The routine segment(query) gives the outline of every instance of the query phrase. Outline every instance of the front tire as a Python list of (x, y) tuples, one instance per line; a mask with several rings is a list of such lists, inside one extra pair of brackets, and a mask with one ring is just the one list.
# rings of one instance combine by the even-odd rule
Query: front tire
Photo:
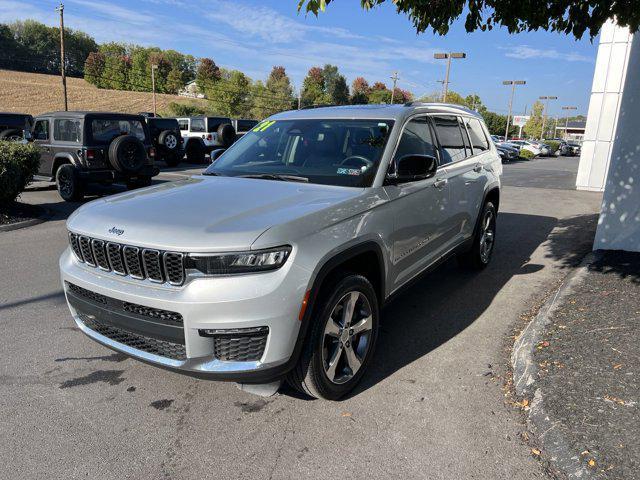
[(56, 172), (56, 183), (57, 189), (62, 199), (68, 202), (76, 202), (81, 201), (84, 197), (84, 186), (78, 176), (76, 169), (70, 164), (67, 164), (60, 166)]
[(205, 159), (205, 154), (204, 147), (200, 143), (196, 141), (191, 141), (187, 146), (186, 150), (187, 160), (191, 163), (198, 163), (196, 164), (204, 163)]
[(180, 161), (180, 159), (177, 153), (172, 152), (165, 155), (164, 160), (168, 167), (173, 168), (179, 165)]
[(491, 260), (495, 244), (497, 211), (492, 202), (488, 201), (484, 204), (481, 213), (471, 249), (467, 252), (458, 256), (459, 263), (464, 267), (476, 270), (481, 270), (487, 267)]
[(311, 316), (311, 331), (297, 365), (289, 374), (288, 381), (294, 388), (312, 397), (330, 400), (336, 400), (344, 396), (357, 385), (371, 360), (377, 338), (379, 326), (379, 313), (378, 300), (373, 287), (366, 277), (355, 274), (345, 274), (332, 283), (332, 288), (324, 292)]

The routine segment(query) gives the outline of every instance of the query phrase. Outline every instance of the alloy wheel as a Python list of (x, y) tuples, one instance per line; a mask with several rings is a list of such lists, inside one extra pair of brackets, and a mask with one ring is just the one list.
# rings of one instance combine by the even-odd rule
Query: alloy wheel
[(480, 241), (480, 256), (483, 263), (488, 263), (491, 255), (495, 240), (495, 218), (492, 211), (488, 210), (485, 215), (482, 225), (482, 231)]
[(351, 291), (346, 294), (336, 303), (326, 323), (322, 340), (322, 358), (324, 371), (329, 381), (335, 384), (344, 384), (354, 377), (362, 365), (370, 348), (373, 323), (371, 306), (366, 296), (358, 291)]

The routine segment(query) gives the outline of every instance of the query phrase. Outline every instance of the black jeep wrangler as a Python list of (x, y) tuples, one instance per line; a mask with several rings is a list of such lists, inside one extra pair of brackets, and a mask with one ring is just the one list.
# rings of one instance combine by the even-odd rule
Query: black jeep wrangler
[(12, 113), (0, 113), (0, 140), (9, 141), (21, 141), (23, 138), (24, 131), (30, 131), (33, 124), (33, 118), (30, 114)]
[(86, 185), (90, 183), (111, 184), (115, 182), (125, 182), (129, 189), (150, 185), (152, 177), (159, 173), (158, 167), (154, 165), (155, 152), (147, 126), (142, 116), (117, 113), (87, 112), (55, 112), (36, 116), (30, 138), (41, 150), (41, 161), (39, 175), (56, 181), (58, 192), (65, 201), (77, 201), (83, 198)]
[(178, 122), (175, 118), (167, 118), (144, 116), (149, 129), (152, 142), (156, 150), (156, 159), (164, 160), (169, 167), (176, 167), (184, 157), (183, 141)]

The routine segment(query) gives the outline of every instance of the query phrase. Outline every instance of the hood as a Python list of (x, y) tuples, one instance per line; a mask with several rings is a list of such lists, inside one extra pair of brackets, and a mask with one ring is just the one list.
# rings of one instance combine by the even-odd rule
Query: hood
[(286, 224), (302, 217), (329, 208), (363, 194), (362, 189), (247, 178), (194, 176), (180, 181), (166, 183), (140, 190), (120, 194), (91, 202), (76, 211), (66, 223), (70, 231), (115, 242), (165, 250), (209, 252), (247, 250), (258, 237), (273, 226)]

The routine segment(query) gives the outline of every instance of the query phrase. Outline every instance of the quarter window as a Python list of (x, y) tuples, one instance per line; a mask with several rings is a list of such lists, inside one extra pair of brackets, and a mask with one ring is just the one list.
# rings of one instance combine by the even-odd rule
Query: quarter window
[(81, 141), (81, 126), (79, 120), (67, 119), (54, 119), (54, 139), (57, 141), (80, 143)]
[(195, 119), (191, 119), (191, 131), (194, 132), (205, 132), (206, 128), (205, 127), (205, 122), (204, 118), (193, 118)]
[(482, 152), (489, 149), (489, 144), (483, 128), (479, 120), (470, 118), (465, 118), (464, 121), (466, 125), (471, 141), (474, 151)]
[(46, 120), (40, 120), (36, 121), (34, 126), (33, 133), (33, 138), (36, 140), (49, 140), (49, 121), (45, 119)]
[(179, 128), (180, 130), (187, 131), (189, 130), (189, 121), (186, 119), (180, 119), (179, 121), (178, 119)]
[(465, 145), (465, 140), (462, 133), (457, 116), (432, 116), (436, 132), (440, 143), (442, 154), (442, 164), (446, 164), (463, 160), (467, 155), (467, 149)]

